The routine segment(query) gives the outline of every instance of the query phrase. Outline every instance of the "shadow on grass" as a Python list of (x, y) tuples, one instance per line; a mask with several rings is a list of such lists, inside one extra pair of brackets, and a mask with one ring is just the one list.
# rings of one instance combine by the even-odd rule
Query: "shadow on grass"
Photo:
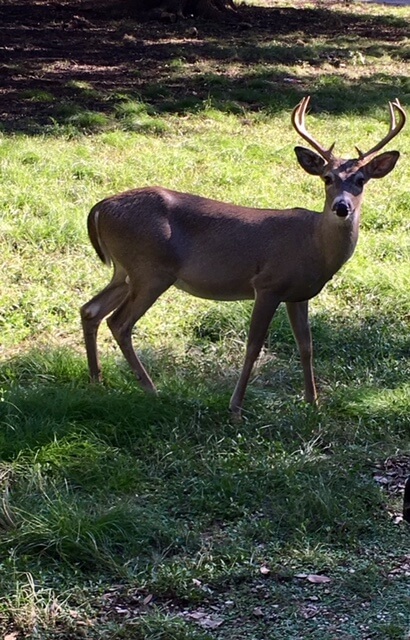
[[(203, 529), (224, 521), (224, 542), (230, 545), (228, 528), (233, 523), (232, 536), (237, 538), (242, 527), (251, 545), (280, 537), (290, 542), (313, 532), (325, 541), (340, 541), (340, 513), (344, 513), (343, 538), (373, 532), (374, 524), (369, 525), (368, 509), (380, 500), (376, 485), (356, 471), (362, 464), (357, 451), (340, 448), (337, 456), (322, 448), (320, 440), (325, 415), (289, 402), (282, 405), (283, 411), (274, 416), (270, 429), (266, 429), (266, 410), (261, 421), (232, 424), (216, 399), (205, 405), (210, 396), (185, 382), (175, 394), (176, 380), (172, 381), (159, 399), (152, 399), (132, 388), (113, 389), (90, 387), (78, 379), (70, 384), (64, 379), (60, 363), (53, 367), (54, 354), (50, 354), (48, 376), (38, 382), (36, 365), (31, 375), (30, 369), (40, 356), (31, 353), (31, 361), (21, 358), (8, 365), (20, 369), (20, 382), (4, 393), (1, 410), (0, 450), (4, 468), (10, 468), (11, 495), (8, 512), (18, 526), (7, 528), (2, 537), (20, 554), (42, 554), (43, 561), (59, 559), (87, 571), (99, 566), (112, 566), (114, 571), (137, 555), (141, 559), (163, 553), (167, 557), (182, 551), (201, 549)], [(66, 353), (64, 359), (69, 370), (76, 364)]]
[[(407, 77), (360, 73), (363, 56), (381, 57), (387, 55), (399, 60), (408, 60), (410, 51), (401, 42), (408, 34), (408, 22), (391, 14), (375, 16), (357, 12), (341, 12), (336, 9), (302, 8), (243, 7), (243, 20), (253, 27), (244, 29), (239, 25), (219, 25), (200, 23), (194, 36), (191, 21), (181, 21), (174, 25), (151, 22), (140, 23), (113, 8), (97, 10), (78, 0), (68, 3), (9, 3), (2, 6), (2, 39), (7, 45), (8, 59), (3, 66), (0, 99), (4, 130), (13, 131), (61, 133), (61, 126), (72, 133), (100, 130), (114, 126), (161, 134), (163, 129), (129, 118), (118, 113), (124, 101), (136, 101), (146, 104), (152, 115), (197, 112), (211, 103), (217, 110), (239, 112), (243, 109), (277, 111), (290, 109), (308, 90), (321, 110), (331, 109), (334, 113), (367, 112), (369, 108), (384, 106), (393, 95), (403, 99), (409, 88)], [(356, 61), (358, 71), (354, 81), (332, 73), (331, 69)], [(304, 65), (303, 82), (286, 69), (291, 65)]]
[[(228, 398), (222, 396), (212, 398), (205, 384), (193, 387), (187, 380), (171, 374), (168, 382), (161, 386), (158, 397), (144, 393), (138, 386), (130, 371), (112, 359), (106, 359), (103, 363), (105, 385), (91, 385), (88, 381), (85, 358), (65, 351), (40, 351), (36, 350), (11, 359), (0, 366), (0, 382), (3, 400), (0, 404), (0, 421), (3, 427), (0, 437), (3, 444), (2, 456), (17, 455), (24, 441), (25, 447), (34, 448), (51, 441), (56, 437), (91, 432), (115, 446), (125, 446), (132, 450), (144, 443), (144, 447), (150, 447), (151, 437), (172, 437), (174, 430), (189, 431), (191, 424), (201, 423), (203, 426), (230, 421), (226, 409)], [(162, 366), (166, 369), (172, 356), (163, 352), (157, 360), (149, 353), (149, 358), (157, 371)]]
[[(2, 533), (3, 547), (34, 561), (40, 553), (43, 563), (61, 561), (86, 572), (103, 566), (118, 576), (129, 563), (152, 561), (166, 567), (174, 554), (203, 552), (204, 531), (223, 523), (221, 535), (213, 543), (232, 550), (238, 539), (251, 548), (277, 540), (290, 544), (313, 535), (318, 543), (344, 544), (367, 535), (374, 536), (384, 521), (381, 495), (368, 467), (373, 446), (373, 458), (390, 441), (396, 449), (408, 436), (409, 385), (408, 380), (408, 340), (390, 318), (372, 316), (358, 321), (319, 314), (314, 316), (318, 370), (330, 390), (319, 411), (295, 401), (295, 392), (287, 383), (301, 384), (300, 365), (284, 313), (279, 314), (272, 333), (276, 360), (250, 385), (246, 403), (246, 418), (241, 425), (228, 420), (228, 394), (222, 386), (215, 388), (211, 369), (201, 382), (200, 355), (182, 362), (181, 370), (172, 364), (173, 352), (143, 353), (155, 376), (166, 371), (158, 399), (140, 392), (131, 376), (108, 357), (104, 363), (107, 386), (88, 385), (85, 358), (69, 351), (32, 351), (0, 365), (0, 452), (3, 466), (0, 480), (11, 487), (4, 514), (0, 508), (0, 518), (10, 518)], [(206, 347), (220, 340), (219, 333), (199, 332), (192, 330), (192, 345)], [(279, 366), (289, 377), (272, 388), (265, 382)], [(171, 575), (164, 581), (165, 589), (175, 589), (175, 577)], [(228, 330), (227, 317), (219, 321)]]
[[(106, 385), (89, 386), (85, 358), (67, 351), (31, 352), (2, 363), (0, 372), (3, 400), (0, 404), (2, 457), (16, 456), (22, 446), (33, 448), (60, 436), (90, 431), (116, 446), (126, 446), (131, 450), (154, 446), (159, 434), (162, 439), (187, 438), (192, 443), (219, 436), (234, 437), (239, 427), (229, 419), (228, 404), (237, 374), (229, 363), (229, 340), (246, 334), (247, 306), (244, 319), (239, 319), (239, 310), (231, 316), (227, 304), (211, 314), (205, 313), (202, 321), (187, 329), (192, 332), (185, 356), (176, 358), (172, 351), (148, 352), (141, 355), (161, 391), (157, 398), (142, 392), (126, 367), (109, 358), (102, 363)], [(311, 437), (323, 421), (369, 418), (378, 422), (388, 419), (389, 431), (406, 428), (409, 405), (409, 337), (390, 317), (371, 316), (355, 319), (316, 314), (312, 319), (316, 373), (322, 399), (320, 414), (298, 401), (302, 390), (302, 372), (298, 354), (285, 313), (282, 309), (276, 316), (267, 341), (267, 350), (249, 385), (245, 402), (246, 421), (258, 428), (263, 424), (267, 437), (271, 434), (286, 440), (288, 427), (302, 439)]]

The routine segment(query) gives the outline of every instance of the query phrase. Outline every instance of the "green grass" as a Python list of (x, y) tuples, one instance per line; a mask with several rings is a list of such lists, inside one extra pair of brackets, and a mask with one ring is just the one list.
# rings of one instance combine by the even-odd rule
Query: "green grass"
[[(138, 388), (104, 325), (99, 339), (105, 384), (89, 385), (78, 310), (109, 278), (109, 270), (100, 265), (88, 241), (85, 221), (90, 206), (106, 196), (131, 187), (155, 184), (247, 205), (266, 207), (322, 207), (322, 185), (297, 167), (292, 147), (299, 142), (290, 124), (290, 109), (304, 92), (313, 94), (309, 128), (325, 143), (337, 140), (337, 151), (344, 155), (373, 144), (387, 131), (387, 102), (397, 96), (409, 112), (408, 58), (382, 32), (377, 41), (311, 36), (308, 47), (291, 47), (290, 35), (278, 36), (255, 53), (245, 30), (217, 61), (218, 68), (205, 68), (208, 96), (182, 113), (171, 88), (176, 76), (194, 84), (198, 69), (180, 53), (169, 53), (168, 108), (159, 109), (156, 97), (116, 94), (112, 112), (103, 114), (85, 107), (96, 97), (91, 83), (72, 81), (68, 87), (76, 99), (59, 105), (61, 118), (39, 135), (2, 133), (0, 140), (1, 281), (0, 448), (0, 632), (26, 638), (167, 640), (358, 639), (402, 639), (409, 636), (408, 525), (393, 519), (401, 511), (401, 495), (387, 492), (372, 478), (378, 462), (409, 451), (410, 419), (410, 354), (409, 127), (393, 143), (403, 156), (393, 174), (369, 185), (365, 199), (360, 240), (354, 257), (312, 303), (312, 326), (320, 404), (316, 411), (301, 402), (302, 370), (284, 310), (278, 311), (247, 393), (243, 422), (232, 422), (226, 409), (242, 363), (251, 304), (201, 301), (170, 289), (138, 324), (134, 341), (160, 391), (158, 398), (146, 397)], [(386, 27), (410, 18), (410, 9), (366, 7)], [(233, 66), (246, 64), (250, 85), (233, 87)], [(48, 91), (26, 94), (26, 100), (55, 104)], [(306, 579), (309, 574), (328, 576), (331, 582), (315, 584)], [(355, 3), (345, 10), (362, 19), (364, 7)], [(325, 56), (330, 50), (344, 66), (332, 67)], [(292, 77), (303, 83), (293, 86), (283, 78)]]

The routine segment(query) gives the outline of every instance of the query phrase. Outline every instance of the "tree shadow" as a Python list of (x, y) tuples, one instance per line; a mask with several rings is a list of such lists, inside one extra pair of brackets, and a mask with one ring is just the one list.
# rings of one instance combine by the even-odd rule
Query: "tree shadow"
[(138, 350), (141, 357), (159, 388), (158, 397), (145, 393), (138, 385), (132, 373), (121, 357), (118, 361), (112, 357), (102, 359), (104, 382), (100, 384), (90, 384), (85, 356), (63, 348), (27, 350), (0, 363), (0, 448), (2, 459), (12, 459), (24, 447), (32, 450), (61, 436), (81, 435), (90, 432), (114, 446), (126, 446), (132, 449), (142, 442), (149, 444), (150, 434), (162, 434), (163, 439), (172, 438), (177, 424), (183, 432), (197, 419), (212, 432), (218, 428), (218, 424), (229, 421), (228, 398), (223, 392), (213, 398), (205, 379), (202, 384), (192, 384), (192, 378), (182, 364), (179, 369), (174, 363), (177, 359), (173, 350), (162, 348), (160, 352), (154, 352), (149, 349)]
[[(306, 91), (316, 97), (321, 109), (330, 109), (337, 113), (352, 111), (360, 113), (385, 104), (387, 95), (402, 96), (409, 84), (406, 76), (373, 75), (361, 67), (365, 55), (380, 57), (384, 55), (403, 61), (410, 59), (410, 50), (402, 43), (408, 33), (408, 22), (392, 14), (377, 16), (352, 11), (348, 13), (332, 8), (296, 8), (242, 7), (242, 23), (223, 25), (187, 20), (171, 25), (158, 22), (139, 22), (121, 12), (119, 4), (104, 3), (99, 8), (80, 0), (69, 2), (12, 2), (1, 5), (1, 34), (6, 54), (0, 84), (0, 103), (3, 130), (32, 133), (57, 132), (59, 126), (70, 126), (80, 131), (114, 126), (134, 128), (129, 119), (124, 121), (121, 105), (128, 100), (146, 103), (152, 114), (197, 112), (210, 105), (224, 111), (238, 111), (242, 109), (278, 111), (294, 105)], [(336, 72), (353, 61), (358, 66), (354, 79)], [(291, 65), (303, 65), (304, 77), (294, 77)], [(318, 82), (318, 68), (322, 76)]]
[[(115, 446), (138, 447), (138, 443), (159, 432), (162, 438), (174, 438), (175, 430), (189, 438), (194, 422), (209, 435), (218, 433), (221, 427), (227, 432), (229, 423), (228, 400), (238, 373), (229, 359), (229, 340), (224, 336), (231, 323), (228, 304), (211, 318), (216, 330), (210, 333), (208, 313), (203, 314), (204, 331), (198, 333), (201, 323), (192, 326), (191, 341), (187, 335), (186, 356), (176, 355), (171, 347), (160, 351), (144, 350), (141, 356), (161, 392), (154, 398), (140, 390), (133, 376), (121, 359), (118, 363), (111, 356), (103, 361), (104, 385), (89, 385), (85, 355), (62, 349), (26, 352), (0, 364), (1, 401), (0, 406), (0, 448), (3, 458), (14, 457), (23, 443), (32, 450), (57, 436), (91, 431)], [(325, 311), (312, 315), (312, 326), (316, 373), (322, 399), (322, 414), (342, 421), (347, 417), (389, 421), (391, 429), (408, 429), (408, 393), (410, 338), (391, 317), (365, 314), (361, 318), (331, 317)], [(302, 376), (299, 356), (285, 313), (282, 309), (275, 317), (267, 342), (267, 355), (259, 364), (248, 388), (245, 413), (254, 421), (270, 419), (275, 430), (282, 432), (290, 411), (293, 419), (304, 408), (296, 409), (295, 400), (301, 396)], [(237, 316), (238, 332), (243, 332), (242, 319)], [(213, 350), (208, 347), (219, 342), (222, 350)], [(237, 427), (233, 424), (229, 428), (234, 434)], [(272, 415), (272, 401), (276, 408)]]

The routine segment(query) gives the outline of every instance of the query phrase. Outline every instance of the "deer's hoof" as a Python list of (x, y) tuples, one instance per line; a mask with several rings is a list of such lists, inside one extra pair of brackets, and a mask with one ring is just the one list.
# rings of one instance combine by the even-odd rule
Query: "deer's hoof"
[(242, 419), (242, 408), (241, 406), (233, 405), (231, 404), (229, 408), (230, 410), (230, 416), (233, 422), (240, 422)]

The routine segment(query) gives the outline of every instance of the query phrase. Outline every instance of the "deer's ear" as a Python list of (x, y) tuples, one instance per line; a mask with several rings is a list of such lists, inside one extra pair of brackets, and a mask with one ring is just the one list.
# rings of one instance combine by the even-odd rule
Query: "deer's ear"
[(306, 148), (297, 145), (294, 149), (299, 163), (304, 170), (308, 173), (312, 175), (321, 176), (326, 163), (324, 159), (316, 153)]
[(376, 179), (385, 177), (389, 173), (390, 173), (395, 166), (400, 154), (398, 151), (391, 151), (389, 152), (385, 152), (379, 155), (374, 158), (368, 163), (363, 167), (367, 179), (377, 178)]

